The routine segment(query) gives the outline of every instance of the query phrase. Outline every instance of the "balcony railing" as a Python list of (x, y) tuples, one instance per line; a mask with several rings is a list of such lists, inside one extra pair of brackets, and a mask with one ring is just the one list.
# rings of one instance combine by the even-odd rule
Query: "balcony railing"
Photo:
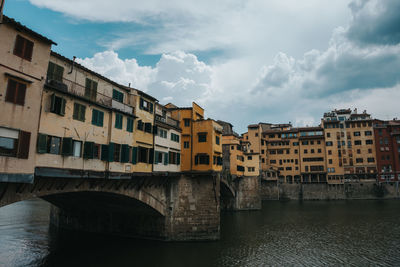
[(126, 113), (133, 114), (133, 107), (115, 100), (111, 97), (103, 94), (97, 91), (98, 90), (93, 90), (65, 78), (59, 79), (51, 79), (51, 77), (47, 77), (46, 82), (47, 85), (56, 89), (84, 98), (110, 108), (114, 108), (121, 111)]
[(155, 116), (155, 120), (166, 124), (175, 127), (179, 128), (179, 121), (176, 120), (171, 118), (172, 117), (163, 117), (159, 115), (156, 114)]

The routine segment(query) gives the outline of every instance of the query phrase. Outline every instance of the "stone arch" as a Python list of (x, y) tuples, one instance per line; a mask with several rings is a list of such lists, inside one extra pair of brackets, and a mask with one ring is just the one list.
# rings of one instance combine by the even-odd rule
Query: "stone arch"
[(36, 197), (41, 198), (45, 198), (48, 196), (67, 193), (90, 192), (108, 193), (122, 196), (134, 199), (144, 204), (158, 212), (161, 216), (166, 216), (165, 190), (161, 187), (152, 187), (138, 186), (130, 180), (107, 180), (77, 179), (47, 178), (36, 178), (33, 184), (7, 183), (0, 183), (0, 207), (21, 201), (31, 199)]

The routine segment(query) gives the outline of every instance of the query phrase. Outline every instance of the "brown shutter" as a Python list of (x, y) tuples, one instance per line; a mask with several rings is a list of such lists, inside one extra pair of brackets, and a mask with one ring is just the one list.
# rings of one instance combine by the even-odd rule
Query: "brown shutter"
[(33, 47), (34, 43), (28, 40), (25, 40), (25, 48), (23, 57), (29, 61), (33, 60), (32, 59), (32, 57)]
[(16, 99), (16, 104), (23, 105), (24, 105), (26, 92), (26, 84), (20, 83), (19, 82), (18, 87)]
[(14, 53), (13, 51), (14, 55), (16, 55), (22, 57), (23, 55), (24, 42), (24, 38), (23, 38), (19, 35), (17, 35), (14, 48)]
[(31, 134), (30, 132), (20, 131), (19, 136), (18, 148), (17, 157), (20, 158), (24, 159), (28, 159), (29, 155), (30, 140)]
[(15, 103), (16, 92), (17, 88), (17, 82), (15, 80), (9, 79), (8, 78), (8, 83), (6, 95), (5, 101)]

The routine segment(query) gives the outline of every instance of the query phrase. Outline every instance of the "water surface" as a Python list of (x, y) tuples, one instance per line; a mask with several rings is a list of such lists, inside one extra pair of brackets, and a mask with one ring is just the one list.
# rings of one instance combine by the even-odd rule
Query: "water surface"
[(221, 240), (217, 242), (204, 242), (168, 243), (120, 238), (89, 234), (48, 231), (49, 204), (41, 200), (33, 200), (13, 204), (0, 209), (0, 266), (267, 266), (271, 265), (300, 266), (335, 266), (339, 265), (366, 266), (400, 266), (400, 201), (385, 201), (277, 202), (263, 202), (263, 210), (252, 212), (222, 213), (221, 222)]

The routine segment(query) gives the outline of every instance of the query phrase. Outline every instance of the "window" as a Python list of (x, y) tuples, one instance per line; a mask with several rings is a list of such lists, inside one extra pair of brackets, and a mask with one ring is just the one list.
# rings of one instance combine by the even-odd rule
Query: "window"
[(330, 164), (334, 163), (333, 162), (332, 159), (329, 159), (328, 162)]
[(372, 163), (370, 162), (375, 162), (374, 158), (367, 158), (367, 162)]
[(248, 156), (247, 158), (248, 160), (252, 160), (252, 156)]
[(149, 148), (141, 147), (139, 145), (138, 150), (138, 162), (147, 163), (149, 162), (149, 154), (150, 150)]
[(270, 160), (270, 164), (276, 164), (276, 160)]
[(8, 81), (7, 89), (5, 99), (6, 102), (10, 102), (18, 105), (22, 105), (23, 106), (25, 102), (26, 88), (26, 84), (24, 83), (19, 82), (16, 80), (9, 78)]
[(94, 81), (88, 78), (86, 78), (85, 87), (85, 94), (84, 96), (89, 99), (93, 101), (95, 101), (97, 96), (97, 82)]
[(101, 145), (99, 144), (94, 144), (93, 147), (93, 159), (100, 159), (100, 151)]
[(17, 35), (14, 49), (13, 54), (26, 60), (31, 61), (32, 57), (33, 48), (34, 44), (33, 42), (19, 35)]
[(258, 133), (255, 133), (255, 137), (258, 137)]
[(356, 158), (356, 163), (363, 163), (363, 158)]
[(57, 154), (60, 154), (61, 138), (59, 137), (51, 136), (47, 136), (47, 153), (59, 155)]
[(103, 125), (104, 113), (101, 111), (94, 109), (93, 108), (92, 115), (92, 124), (97, 126), (102, 127)]
[(318, 149), (318, 153), (322, 153), (322, 150), (320, 149)]
[(142, 130), (143, 132), (144, 128), (144, 122), (143, 124), (142, 120), (138, 120), (137, 128), (138, 130)]
[(123, 119), (123, 118), (122, 114), (116, 113), (115, 116), (115, 128), (120, 129), (122, 129)]
[(353, 135), (356, 136), (360, 136), (360, 132), (354, 132)]
[(169, 151), (168, 153), (169, 159), (169, 163), (172, 164), (179, 165), (180, 163), (180, 153)]
[(114, 151), (113, 158), (114, 162), (120, 162), (121, 160), (121, 145), (119, 144), (114, 144)]
[(326, 135), (328, 138), (332, 136), (330, 135), (332, 134), (328, 133)]
[(64, 98), (57, 96), (54, 94), (52, 94), (51, 97), (51, 101), (50, 112), (63, 116), (65, 115), (65, 109), (66, 101)]
[(112, 98), (117, 101), (123, 103), (124, 94), (121, 92), (115, 89), (113, 89), (113, 91)]
[(255, 171), (255, 167), (248, 167), (248, 172), (254, 172)]
[(74, 103), (73, 119), (78, 120), (84, 122), (85, 120), (85, 118), (86, 106), (82, 105), (78, 103)]
[(133, 132), (133, 122), (134, 122), (133, 118), (127, 117), (127, 129), (126, 127), (127, 132)]
[(156, 164), (161, 163), (163, 163), (163, 158), (164, 152), (156, 151), (155, 152), (155, 159), (154, 163)]
[(315, 153), (315, 150), (314, 149), (310, 149), (312, 150), (309, 152), (314, 153)]
[(179, 143), (179, 135), (172, 133), (171, 134), (171, 140)]
[(355, 142), (354, 140), (354, 145), (361, 145), (361, 140), (356, 140)]
[(141, 96), (140, 101), (140, 109), (143, 110), (147, 111), (151, 113), (153, 113), (153, 103), (149, 102), (150, 101), (144, 100)]
[(185, 149), (189, 148), (189, 142), (188, 141), (184, 141), (184, 148), (187, 148)]
[(73, 152), (72, 152), (74, 157), (81, 157), (82, 143), (83, 142), (79, 141), (74, 140), (73, 143)]
[(209, 155), (205, 154), (197, 154), (195, 157), (195, 165), (199, 165), (197, 164), (204, 165), (209, 165)]
[(190, 125), (190, 119), (184, 119), (184, 125), (185, 127), (189, 127)]
[(372, 131), (365, 131), (365, 136), (371, 136), (372, 135)]
[(0, 156), (5, 156), (16, 157), (17, 155), (18, 141), (19, 135), (19, 131), (0, 127)]
[(219, 145), (220, 143), (220, 137), (218, 136), (216, 136), (216, 144)]
[(47, 73), (47, 79), (49, 80), (53, 80), (57, 81), (62, 82), (63, 75), (64, 69), (63, 67), (56, 64), (52, 62), (49, 62)]
[(152, 125), (153, 124), (149, 123), (146, 122), (144, 126), (145, 126), (144, 131), (148, 133), (152, 133)]
[(307, 154), (308, 152), (308, 150), (306, 149), (304, 149), (304, 154)]
[(158, 131), (158, 136), (162, 137), (163, 138), (167, 138), (167, 131), (163, 129), (159, 128)]
[(310, 143), (307, 141), (302, 141), (302, 145), (308, 145)]
[(328, 155), (332, 155), (332, 151), (330, 150), (328, 150)]
[(326, 144), (326, 146), (333, 146), (333, 142), (331, 141), (327, 141)]
[(198, 142), (206, 142), (207, 140), (207, 134), (205, 133), (199, 133), (198, 136)]

